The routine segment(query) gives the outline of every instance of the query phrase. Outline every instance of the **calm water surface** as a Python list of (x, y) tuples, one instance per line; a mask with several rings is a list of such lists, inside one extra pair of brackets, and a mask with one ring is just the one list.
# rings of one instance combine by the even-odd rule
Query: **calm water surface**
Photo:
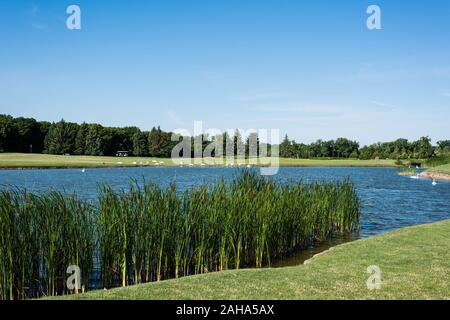
[[(395, 168), (340, 168), (322, 167), (320, 168), (281, 168), (278, 174), (272, 178), (285, 182), (302, 179), (307, 182), (341, 180), (348, 177), (354, 182), (363, 203), (360, 233), (349, 238), (335, 239), (305, 251), (299, 255), (283, 262), (282, 265), (292, 265), (300, 263), (312, 255), (338, 243), (344, 242), (361, 237), (366, 237), (402, 227), (432, 222), (446, 219), (450, 219), (450, 182), (440, 182), (433, 187), (430, 180), (415, 180), (407, 177), (397, 176)], [(26, 188), (32, 191), (42, 191), (50, 189), (76, 192), (80, 195), (87, 198), (95, 198), (99, 183), (108, 183), (116, 189), (126, 188), (131, 179), (136, 179), (140, 181), (152, 181), (162, 186), (167, 186), (175, 180), (180, 190), (202, 183), (212, 183), (220, 178), (231, 179), (239, 173), (239, 169), (231, 168), (209, 168), (151, 167), (149, 168), (128, 168), (86, 169), (85, 174), (79, 169), (0, 171), (0, 188), (7, 188), (12, 185)]]

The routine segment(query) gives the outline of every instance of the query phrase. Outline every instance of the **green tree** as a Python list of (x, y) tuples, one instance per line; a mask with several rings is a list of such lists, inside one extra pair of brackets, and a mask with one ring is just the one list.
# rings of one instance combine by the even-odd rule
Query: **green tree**
[(162, 132), (159, 126), (158, 127), (158, 128), (153, 127), (149, 134), (148, 139), (148, 149), (149, 155), (153, 157), (157, 157), (161, 155), (161, 150), (163, 142)]
[(85, 155), (87, 134), (89, 129), (89, 125), (83, 122), (80, 126), (76, 136), (75, 143), (75, 154), (78, 155)]
[(14, 143), (15, 149), (14, 151), (24, 153), (32, 152), (33, 137), (37, 134), (39, 129), (38, 124), (35, 119), (19, 117), (14, 120), (15, 130), (16, 136), (15, 134), (15, 139)]
[(335, 141), (334, 145), (335, 153), (338, 157), (345, 158), (349, 158), (352, 154), (354, 155), (358, 153), (359, 149), (359, 145), (356, 141), (352, 141), (348, 139), (344, 138), (339, 138)]
[(44, 141), (45, 143), (45, 138), (47, 135), (51, 126), (51, 123), (46, 121), (41, 121), (39, 122), (38, 123), (38, 132), (34, 137), (33, 136), (34, 140), (32, 144), (33, 146), (32, 148), (34, 153), (43, 153), (45, 148)]
[(57, 123), (52, 124), (45, 139), (45, 149), (47, 153), (52, 154), (60, 154), (73, 153), (75, 148), (75, 140), (76, 134), (78, 130), (78, 125), (73, 123), (68, 123), (63, 119)]
[(293, 157), (294, 153), (293, 150), (293, 146), (290, 141), (287, 134), (286, 134), (282, 142), (283, 143), (280, 143), (279, 149), (280, 157), (285, 158), (289, 158)]
[(86, 155), (95, 156), (100, 156), (104, 155), (104, 143), (103, 134), (104, 129), (101, 125), (97, 124), (90, 124), (86, 135), (86, 142), (85, 153)]
[(10, 146), (9, 142), (11, 137), (11, 135), (14, 129), (13, 126), (13, 121), (14, 121), (12, 117), (8, 115), (0, 115), (0, 152), (10, 152)]
[(437, 144), (438, 148), (437, 149), (438, 155), (441, 157), (449, 157), (450, 155), (450, 140), (441, 140), (443, 141), (438, 141)]
[(147, 154), (147, 142), (146, 135), (139, 131), (134, 133), (133, 138), (133, 155), (138, 156), (143, 156)]
[(259, 143), (260, 143), (258, 135), (256, 132), (252, 132), (254, 133), (250, 133), (247, 139), (246, 149), (248, 152), (248, 157), (257, 157), (259, 154)]
[(245, 157), (245, 144), (243, 140), (242, 136), (239, 130), (237, 129), (235, 129), (233, 137), (233, 141), (234, 153), (235, 156), (239, 155), (243, 157)]
[(437, 146), (442, 149), (449, 148), (450, 148), (450, 140), (442, 140), (437, 142)]
[(431, 139), (428, 137), (422, 137), (419, 139), (418, 146), (419, 147), (418, 154), (420, 159), (429, 159), (433, 156), (434, 152), (434, 150), (431, 144)]

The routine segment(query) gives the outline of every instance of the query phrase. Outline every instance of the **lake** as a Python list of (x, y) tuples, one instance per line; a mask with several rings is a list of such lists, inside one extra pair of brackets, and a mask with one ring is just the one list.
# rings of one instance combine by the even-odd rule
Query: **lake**
[[(441, 182), (433, 187), (430, 180), (415, 180), (407, 177), (397, 176), (395, 168), (335, 168), (327, 167), (313, 168), (309, 167), (301, 168), (280, 168), (279, 173), (273, 178), (283, 182), (302, 179), (307, 182), (320, 181), (341, 180), (349, 177), (354, 183), (363, 202), (360, 237), (364, 237), (406, 226), (432, 222), (450, 218), (450, 182)], [(70, 193), (75, 192), (86, 198), (93, 198), (98, 193), (98, 183), (108, 183), (116, 189), (126, 188), (131, 179), (150, 181), (154, 182), (161, 186), (168, 186), (172, 181), (176, 181), (180, 190), (204, 183), (211, 183), (222, 177), (226, 179), (230, 179), (239, 173), (239, 169), (233, 168), (149, 167), (151, 168), (123, 168), (87, 169), (83, 174), (80, 169), (28, 170), (12, 170), (0, 171), (0, 184), (3, 189), (11, 185), (25, 187), (30, 191), (63, 190)]]
[[(282, 264), (289, 265), (297, 264), (317, 252), (322, 251), (335, 244), (362, 237), (366, 237), (402, 227), (433, 222), (450, 218), (450, 182), (439, 182), (437, 186), (432, 185), (430, 180), (416, 180), (397, 175), (395, 168), (356, 168), (334, 167), (283, 167), (274, 178), (282, 182), (301, 179), (307, 182), (351, 179), (354, 183), (362, 201), (361, 229), (359, 234), (339, 239), (335, 239), (304, 252), (300, 256), (294, 257)], [(80, 169), (30, 170), (12, 170), (0, 171), (0, 182), (1, 188), (7, 188), (12, 185), (26, 188), (31, 191), (42, 191), (50, 189), (63, 190), (70, 193), (75, 192), (86, 198), (94, 198), (97, 193), (99, 183), (108, 183), (116, 189), (126, 188), (131, 179), (141, 181), (154, 182), (161, 186), (167, 186), (175, 180), (180, 190), (204, 183), (211, 183), (221, 178), (230, 179), (238, 174), (240, 170), (258, 170), (250, 169), (200, 167), (141, 167), (139, 168), (122, 168), (88, 169), (83, 173)]]

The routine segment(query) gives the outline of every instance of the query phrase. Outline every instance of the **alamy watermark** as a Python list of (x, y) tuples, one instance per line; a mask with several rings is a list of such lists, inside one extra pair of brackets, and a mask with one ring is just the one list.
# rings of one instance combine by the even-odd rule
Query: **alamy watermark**
[(382, 29), (381, 20), (381, 10), (380, 6), (376, 5), (370, 5), (367, 9), (366, 13), (370, 16), (367, 18), (366, 24), (368, 29), (371, 30), (378, 30)]
[[(195, 121), (193, 134), (187, 129), (176, 129), (172, 135), (171, 140), (179, 143), (172, 149), (171, 156), (173, 163), (181, 165), (225, 165), (227, 166), (256, 165), (260, 166), (261, 175), (274, 175), (278, 173), (279, 167), (279, 151), (280, 129), (260, 129), (238, 130), (240, 139), (247, 137), (247, 143), (245, 144), (236, 139), (236, 136), (227, 134), (228, 130), (224, 132), (215, 128), (204, 130), (202, 121)], [(207, 137), (214, 137), (211, 141), (204, 139)]]
[[(72, 4), (67, 7), (66, 12), (69, 15), (66, 21), (66, 27), (70, 30), (81, 30), (81, 9), (79, 5)], [(381, 20), (381, 9), (379, 5), (368, 5), (366, 12), (369, 16), (366, 21), (366, 25), (369, 30), (378, 30), (382, 29)]]
[(66, 25), (67, 29), (72, 30), (80, 30), (81, 28), (81, 8), (77, 5), (71, 5), (67, 7), (66, 12), (69, 16), (66, 21)]
[(67, 269), (66, 273), (70, 276), (67, 278), (66, 285), (69, 290), (74, 291), (77, 293), (81, 290), (84, 291), (83, 289), (84, 289), (81, 284), (81, 270), (79, 266), (75, 265), (70, 265)]
[(366, 282), (367, 288), (370, 290), (377, 290), (381, 289), (382, 279), (381, 277), (382, 273), (380, 266), (372, 265), (368, 267), (367, 268), (366, 272), (370, 275)]

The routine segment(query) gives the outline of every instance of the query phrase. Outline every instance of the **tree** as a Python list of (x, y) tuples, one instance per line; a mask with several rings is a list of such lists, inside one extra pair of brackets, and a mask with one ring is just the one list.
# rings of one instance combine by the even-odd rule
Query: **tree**
[(34, 152), (42, 152), (44, 136), (41, 131), (41, 125), (34, 118), (22, 118), (24, 117), (14, 118), (10, 116), (0, 115), (0, 151), (17, 152), (25, 153)]
[(259, 155), (259, 138), (257, 133), (255, 132), (251, 133), (250, 133), (247, 139), (247, 144), (246, 148), (248, 151), (248, 156), (249, 158), (256, 157)]
[(373, 146), (365, 146), (360, 149), (359, 159), (363, 160), (367, 160), (375, 158), (373, 157), (374, 151)]
[(43, 153), (45, 148), (44, 141), (45, 143), (45, 138), (47, 135), (50, 129), (51, 125), (51, 123), (46, 121), (41, 121), (39, 122), (38, 123), (38, 134), (34, 135), (32, 144), (32, 148), (34, 153)]
[(293, 153), (294, 154), (291, 142), (290, 142), (287, 133), (279, 147), (280, 157), (285, 158), (289, 158), (293, 157)]
[(7, 115), (0, 115), (0, 152), (6, 152), (11, 151), (10, 148), (10, 143), (9, 143), (13, 129), (13, 121), (14, 121), (12, 117)]
[(14, 151), (23, 153), (27, 153), (32, 151), (32, 147), (33, 137), (36, 133), (37, 123), (35, 119), (19, 117), (15, 119), (15, 134), (16, 132), (15, 139), (15, 149)]
[(356, 141), (352, 141), (348, 139), (344, 138), (338, 138), (334, 144), (335, 152), (339, 158), (340, 157), (344, 158), (348, 158), (353, 154), (357, 154), (359, 149), (359, 145)]
[(86, 135), (86, 142), (85, 153), (86, 155), (95, 156), (100, 156), (104, 155), (104, 147), (103, 132), (104, 128), (101, 125), (97, 124), (90, 124)]
[(245, 145), (243, 141), (242, 136), (239, 130), (237, 129), (235, 129), (233, 137), (234, 155), (237, 156), (245, 157)]
[(433, 156), (434, 152), (434, 150), (431, 144), (431, 139), (428, 137), (421, 137), (418, 143), (418, 149), (419, 147), (418, 154), (418, 155), (420, 159), (429, 159)]
[(438, 155), (442, 157), (446, 157), (450, 156), (450, 140), (443, 140), (437, 142), (437, 147), (438, 145), (437, 152), (439, 153)]
[(323, 141), (320, 147), (321, 158), (322, 157), (326, 157), (326, 158), (330, 157), (334, 157), (334, 153), (335, 141), (331, 140), (329, 141)]
[(67, 123), (63, 119), (57, 123), (53, 123), (50, 128), (48, 133), (45, 139), (45, 149), (47, 153), (52, 154), (62, 154), (73, 153), (75, 148), (75, 140), (76, 134), (78, 130), (78, 125), (73, 123)]
[(235, 152), (234, 147), (234, 141), (227, 131), (226, 131), (222, 133), (223, 149), (223, 157), (234, 157)]
[(148, 149), (149, 155), (153, 157), (157, 157), (160, 156), (161, 152), (162, 140), (162, 132), (159, 126), (158, 127), (158, 128), (153, 127), (149, 134), (148, 139)]
[[(90, 124), (84, 123), (80, 125), (62, 120), (56, 123), (51, 123), (43, 121), (39, 122), (32, 118), (14, 117), (7, 115), (0, 115), (0, 152), (26, 152), (59, 154), (72, 153), (79, 155), (115, 155), (117, 151), (122, 150), (128, 151), (136, 155), (148, 155), (158, 157), (170, 157), (173, 148), (177, 145), (178, 141), (172, 141), (172, 133), (163, 131), (160, 127), (155, 127), (149, 132), (142, 132), (138, 127), (103, 127), (98, 124)], [(399, 139), (389, 142), (377, 143), (360, 148), (358, 142), (343, 138), (328, 141), (318, 140), (310, 144), (298, 143), (289, 139), (287, 134), (279, 146), (280, 157), (295, 158), (331, 157), (370, 159), (378, 158), (387, 159), (428, 159), (435, 156), (442, 157), (450, 157), (450, 140), (442, 140), (437, 142), (437, 147), (432, 147), (430, 137), (423, 137), (416, 141), (410, 142), (406, 139)], [(256, 133), (250, 134), (245, 143), (238, 129), (231, 138), (227, 131), (211, 139), (206, 135), (189, 138), (192, 144), (195, 139), (202, 140), (202, 152), (213, 141), (223, 140), (223, 150), (218, 148), (212, 152), (212, 156), (218, 156), (219, 152), (228, 150), (230, 156), (235, 156), (245, 147), (245, 155), (260, 155), (260, 146), (258, 137)], [(270, 151), (272, 146), (264, 144), (266, 148)]]
[(135, 132), (132, 139), (133, 141), (133, 155), (138, 156), (143, 156), (147, 154), (147, 140), (145, 134), (139, 131), (138, 131), (136, 132)]
[[(208, 134), (201, 134), (190, 138), (191, 157), (194, 158), (202, 158), (204, 154), (205, 149), (207, 148), (210, 142), (210, 140)], [(171, 151), (174, 146), (171, 140), (171, 136), (169, 137), (166, 133), (162, 133), (164, 142), (164, 146), (162, 149), (162, 153), (168, 156), (171, 154)]]
[(148, 135), (148, 152), (150, 156), (155, 157), (170, 157), (172, 149), (177, 143), (171, 140), (172, 136), (172, 132), (163, 132), (158, 125), (157, 129), (154, 126)]
[(443, 141), (439, 141), (438, 140), (437, 145), (440, 149), (450, 148), (450, 140), (441, 140)]
[[(136, 127), (127, 127), (123, 128), (110, 128), (111, 140), (111, 151), (114, 155), (118, 150), (128, 151), (132, 152), (134, 147), (133, 144), (133, 137), (136, 132), (140, 132), (140, 129)], [(148, 146), (145, 147), (148, 149)], [(145, 133), (146, 135), (149, 133)]]
[(75, 154), (78, 155), (85, 155), (86, 149), (86, 141), (87, 135), (89, 128), (88, 124), (87, 124), (83, 122), (80, 126), (80, 127), (77, 133), (75, 141)]

